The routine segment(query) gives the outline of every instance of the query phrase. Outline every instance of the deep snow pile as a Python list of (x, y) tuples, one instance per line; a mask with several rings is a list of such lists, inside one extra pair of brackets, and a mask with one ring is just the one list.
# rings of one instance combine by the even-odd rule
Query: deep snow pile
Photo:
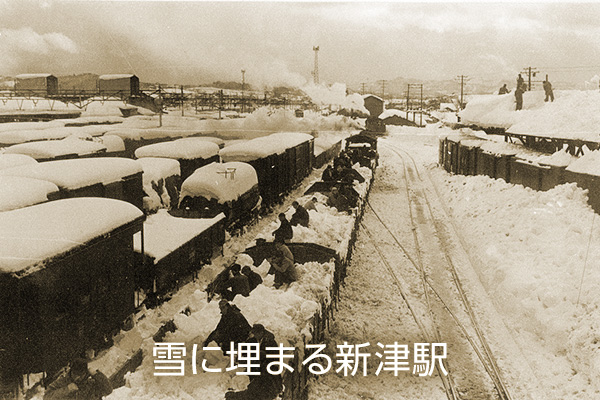
[(225, 163), (212, 163), (197, 169), (194, 173), (185, 180), (182, 185), (180, 198), (183, 199), (187, 196), (194, 197), (203, 197), (207, 199), (215, 199), (221, 204), (236, 200), (255, 186), (258, 185), (258, 178), (255, 169), (249, 164), (241, 162), (227, 162)]
[(168, 178), (178, 179), (180, 176), (180, 166), (177, 160), (166, 158), (161, 158), (145, 157), (135, 161), (143, 168), (143, 190), (145, 194), (143, 201), (144, 211), (154, 212), (160, 208), (170, 208), (171, 204), (171, 200), (166, 186)]
[(42, 180), (20, 177), (4, 176), (0, 176), (0, 211), (7, 211), (47, 201), (49, 194), (59, 192), (58, 186), (50, 182)]
[(595, 398), (600, 390), (600, 351), (597, 344), (600, 337), (600, 300), (597, 295), (600, 289), (600, 248), (594, 244), (600, 236), (600, 224), (587, 202), (587, 195), (574, 184), (564, 184), (546, 192), (540, 192), (481, 176), (471, 177), (451, 176), (439, 170), (433, 170), (436, 180), (443, 181), (444, 195), (456, 220), (460, 222), (472, 254), (476, 254), (480, 261), (479, 277), (512, 331), (526, 357), (551, 398), (570, 399)]
[[(514, 94), (475, 96), (469, 101), (465, 109), (460, 112), (461, 123), (468, 124), (473, 124), (484, 127), (497, 127), (506, 128), (508, 132), (528, 134), (542, 136), (568, 138), (597, 141), (600, 139), (598, 128), (600, 124), (600, 115), (598, 111), (600, 104), (600, 92), (594, 91), (581, 91), (571, 90), (567, 91), (555, 91), (555, 102), (544, 102), (544, 91), (533, 91), (525, 92), (523, 98), (523, 110), (515, 111), (515, 101)], [(575, 112), (578, 118), (574, 118)]]

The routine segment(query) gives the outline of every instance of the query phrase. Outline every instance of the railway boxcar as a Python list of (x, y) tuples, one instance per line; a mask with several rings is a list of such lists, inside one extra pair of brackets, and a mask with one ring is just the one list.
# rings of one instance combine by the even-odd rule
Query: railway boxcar
[(61, 198), (82, 197), (106, 197), (127, 201), (141, 209), (143, 208), (142, 167), (133, 160), (121, 158), (105, 157), (107, 158), (86, 158), (52, 161), (26, 165), (0, 170), (0, 176), (17, 176), (45, 180), (54, 183), (60, 190)]
[(19, 94), (33, 95), (35, 96), (44, 97), (48, 95), (58, 95), (58, 78), (50, 74), (22, 74), (16, 76), (15, 89)]
[(128, 74), (111, 74), (107, 75), (101, 75), (98, 79), (98, 90), (101, 95), (118, 97), (125, 96), (137, 96), (140, 92), (139, 79), (136, 75)]
[(146, 157), (135, 160), (143, 167), (143, 188), (144, 194), (143, 203), (145, 212), (152, 213), (161, 208), (169, 209), (177, 206), (179, 199), (179, 193), (181, 186), (180, 165), (177, 159)]
[(211, 141), (194, 138), (183, 138), (177, 140), (153, 144), (141, 147), (134, 151), (136, 158), (153, 157), (167, 158), (176, 159), (180, 164), (182, 182), (186, 179), (198, 168), (219, 160), (219, 145)]
[(136, 287), (146, 296), (149, 307), (155, 305), (157, 300), (178, 286), (179, 283), (188, 279), (206, 263), (210, 262), (211, 258), (222, 249), (225, 238), (225, 216), (221, 213), (212, 218), (179, 218), (169, 215), (166, 210), (159, 210), (156, 214), (150, 215), (145, 222), (143, 232), (135, 235), (135, 249), (139, 256), (136, 265)]
[(266, 206), (271, 206), (278, 201), (297, 184), (301, 182), (312, 171), (314, 152), (314, 138), (310, 135), (302, 133), (278, 133), (267, 136), (257, 138), (241, 143), (227, 146), (219, 152), (223, 162), (238, 161), (250, 163), (257, 171), (260, 192)]
[(45, 371), (49, 373), (55, 372), (81, 353), (104, 343), (105, 337), (111, 335), (134, 310), (133, 251), (133, 235), (142, 228), (143, 214), (139, 209), (123, 201), (97, 198), (59, 200), (2, 213), (0, 229), (0, 307), (3, 311), (0, 316), (0, 375), (6, 381), (26, 373)]
[(222, 212), (226, 217), (226, 226), (234, 228), (244, 225), (257, 216), (261, 205), (261, 199), (258, 187), (258, 180), (256, 172), (250, 164), (241, 162), (229, 162), (227, 163), (213, 163), (197, 169), (191, 176), (186, 179), (182, 185), (179, 204), (176, 210), (171, 211), (172, 215), (195, 218), (212, 218)]

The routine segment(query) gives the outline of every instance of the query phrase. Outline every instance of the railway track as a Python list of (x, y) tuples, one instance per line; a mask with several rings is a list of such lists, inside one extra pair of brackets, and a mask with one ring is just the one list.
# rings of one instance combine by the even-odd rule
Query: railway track
[[(463, 362), (458, 363), (462, 366), (455, 371), (446, 362), (448, 376), (438, 371), (448, 399), (456, 399), (485, 398), (507, 400), (512, 399), (497, 362), (472, 308), (447, 246), (443, 240), (443, 227), (435, 216), (432, 205), (424, 189), (425, 181), (421, 176), (416, 163), (410, 155), (399, 147), (386, 143), (385, 147), (401, 159), (402, 170), (405, 186), (407, 213), (410, 221), (408, 226), (412, 232), (406, 236), (412, 236), (412, 244), (403, 243), (381, 217), (369, 202), (368, 205), (379, 223), (392, 238), (396, 249), (406, 256), (414, 269), (418, 273), (422, 292), (422, 300), (417, 299), (413, 301), (407, 293), (401, 278), (402, 272), (388, 262), (383, 250), (377, 245), (372, 233), (363, 223), (363, 227), (393, 279), (422, 334), (428, 342), (443, 342), (446, 338), (451, 342), (455, 341), (454, 347), (463, 351), (468, 351), (473, 359), (479, 362), (480, 373), (469, 372), (470, 377), (465, 378)], [(425, 266), (424, 258), (431, 261), (433, 252), (438, 252), (437, 261), (430, 264), (438, 266), (437, 270)], [(451, 288), (446, 284), (442, 284), (444, 280), (451, 283)], [(415, 310), (420, 306), (421, 312)]]

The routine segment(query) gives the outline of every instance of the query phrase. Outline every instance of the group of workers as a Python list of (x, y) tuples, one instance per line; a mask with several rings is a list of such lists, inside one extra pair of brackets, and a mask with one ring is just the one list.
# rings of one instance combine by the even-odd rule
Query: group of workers
[[(528, 88), (524, 81), (523, 77), (519, 74), (518, 74), (516, 86), (515, 90), (516, 110), (521, 110), (523, 106), (523, 93), (528, 90)], [(554, 100), (554, 95), (552, 85), (549, 81), (546, 74), (546, 78), (543, 82), (543, 87), (545, 94), (545, 102), (551, 101), (552, 103)], [(501, 95), (510, 93), (510, 89), (508, 89), (506, 83), (499, 89), (498, 94)]]

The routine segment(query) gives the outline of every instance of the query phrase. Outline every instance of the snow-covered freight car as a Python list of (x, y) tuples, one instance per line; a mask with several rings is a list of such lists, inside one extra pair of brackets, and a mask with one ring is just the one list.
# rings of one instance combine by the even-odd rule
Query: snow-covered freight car
[(122, 158), (108, 157), (104, 158), (85, 158), (66, 160), (51, 161), (14, 167), (0, 170), (0, 176), (17, 176), (45, 180), (54, 183), (60, 190), (60, 194), (62, 198), (81, 197), (106, 197), (127, 201), (141, 209), (143, 208), (142, 171), (141, 165), (133, 160)]
[(271, 206), (278, 201), (296, 185), (309, 175), (312, 170), (314, 155), (314, 137), (303, 133), (281, 132), (224, 147), (219, 153), (223, 162), (236, 161), (247, 162), (253, 166), (257, 172), (260, 192), (266, 206)]
[(120, 329), (122, 322), (134, 312), (134, 291), (133, 268), (134, 263), (133, 234), (141, 230), (144, 217), (141, 210), (123, 201), (98, 198), (76, 198), (59, 200), (1, 213), (0, 236), (0, 331), (0, 374), (4, 388), (12, 381), (16, 386), (22, 374), (42, 372), (52, 375), (75, 357), (104, 343), (105, 337)]
[(226, 217), (226, 222), (228, 227), (236, 228), (247, 223), (257, 216), (261, 205), (261, 199), (258, 186), (258, 179), (256, 171), (250, 164), (242, 162), (229, 162), (225, 163), (212, 163), (198, 169), (182, 183), (179, 205), (176, 210), (172, 210), (172, 215), (195, 218), (212, 218), (222, 212)]
[(151, 157), (168, 158), (177, 160), (180, 164), (181, 174), (182, 181), (188, 177), (198, 168), (219, 160), (219, 145), (211, 141), (203, 140), (195, 138), (184, 138), (176, 140), (153, 144), (141, 147), (135, 150), (135, 158)]

